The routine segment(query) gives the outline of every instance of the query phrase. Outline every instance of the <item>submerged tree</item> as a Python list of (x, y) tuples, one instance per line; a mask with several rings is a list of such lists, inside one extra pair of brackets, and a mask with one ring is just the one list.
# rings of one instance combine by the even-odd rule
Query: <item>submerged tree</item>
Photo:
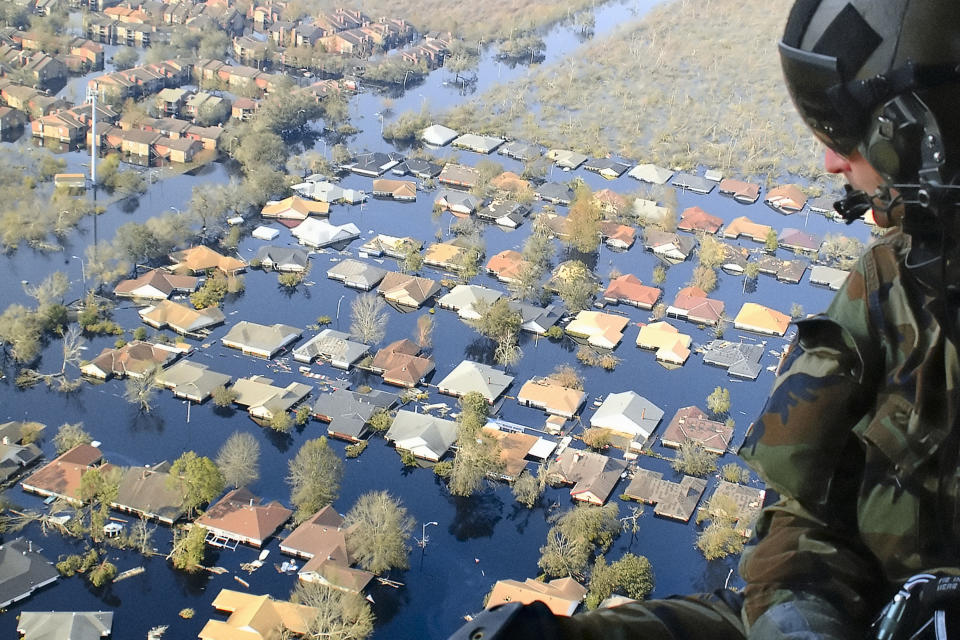
[(338, 495), (343, 472), (343, 463), (329, 445), (325, 436), (306, 441), (289, 464), (287, 482), (291, 487), (291, 502), (296, 509), (294, 520), (299, 523), (307, 519), (320, 509), (334, 501)]
[(371, 635), (373, 631), (374, 616), (369, 603), (359, 594), (342, 590), (316, 582), (304, 582), (300, 581), (291, 596), (291, 601), (314, 608), (317, 613), (307, 621), (307, 637), (331, 640), (363, 640)]
[(386, 311), (386, 304), (380, 297), (373, 293), (364, 293), (356, 297), (351, 306), (352, 321), (350, 327), (350, 332), (352, 336), (361, 342), (372, 344), (380, 342), (385, 335), (387, 322), (389, 318)]
[(249, 485), (259, 480), (259, 467), (260, 445), (256, 438), (245, 432), (234, 432), (224, 443), (221, 447), (216, 458), (216, 463), (222, 474), (227, 485), (236, 488)]
[(171, 466), (167, 482), (170, 487), (179, 490), (184, 499), (184, 505), (188, 512), (193, 512), (202, 505), (209, 503), (221, 494), (225, 487), (225, 479), (217, 466), (209, 457), (199, 456), (194, 451), (186, 451)]
[(714, 471), (716, 467), (717, 455), (708, 451), (701, 442), (686, 438), (681, 444), (672, 463), (673, 470), (692, 476), (702, 477)]
[(347, 513), (344, 524), (348, 532), (346, 538), (348, 555), (354, 558), (362, 568), (376, 574), (381, 574), (392, 569), (404, 569), (409, 566), (410, 538), (415, 522), (401, 502), (385, 491), (376, 491), (361, 495), (351, 510)]
[(78, 445), (91, 443), (93, 439), (91, 435), (83, 429), (83, 422), (78, 423), (65, 423), (59, 427), (58, 432), (53, 438), (53, 444), (58, 455), (61, 455)]
[(485, 398), (478, 392), (469, 392), (460, 399), (461, 412), (457, 419), (458, 428), (457, 449), (448, 480), (451, 493), (460, 496), (471, 496), (482, 488), (484, 479), (489, 475), (495, 474), (502, 466), (499, 446), (495, 438), (483, 433), (482, 428), (485, 424), (489, 408)]

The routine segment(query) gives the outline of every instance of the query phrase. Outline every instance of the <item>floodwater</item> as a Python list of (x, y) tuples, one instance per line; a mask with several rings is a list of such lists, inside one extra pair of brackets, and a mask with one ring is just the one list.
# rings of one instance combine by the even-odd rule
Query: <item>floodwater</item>
[[(515, 503), (508, 487), (496, 483), (471, 499), (453, 498), (428, 469), (403, 469), (397, 454), (376, 436), (359, 459), (347, 460), (337, 510), (345, 514), (361, 493), (385, 489), (401, 499), (417, 523), (413, 534), (430, 538), (424, 550), (414, 546), (408, 570), (391, 574), (403, 587), (374, 586), (371, 593), (377, 618), (375, 638), (444, 638), (458, 627), (464, 614), (475, 612), (496, 580), (537, 576), (537, 562), (552, 516), (572, 506), (567, 489), (549, 489), (538, 507), (528, 510)], [(48, 424), (44, 453), (54, 456), (49, 439), (61, 423), (80, 421), (101, 445), (107, 460), (118, 465), (150, 464), (176, 458), (187, 448), (212, 458), (228, 435), (237, 430), (253, 433), (261, 443), (260, 480), (250, 488), (266, 500), (290, 501), (285, 478), (287, 463), (304, 441), (325, 434), (325, 424), (313, 421), (285, 436), (258, 428), (242, 411), (216, 409), (211, 403), (189, 407), (166, 392), (157, 392), (152, 411), (142, 414), (123, 399), (124, 382), (113, 380), (66, 396), (42, 387), (19, 391), (13, 383), (16, 372), (8, 360), (0, 386), (0, 421), (31, 419)], [(115, 610), (113, 638), (141, 638), (156, 624), (170, 625), (166, 638), (193, 638), (213, 612), (210, 604), (221, 588), (243, 589), (235, 575), (250, 583), (249, 592), (287, 598), (297, 579), (272, 569), (281, 559), (276, 538), (265, 547), (272, 552), (264, 567), (250, 576), (239, 567), (257, 556), (255, 549), (211, 551), (206, 563), (227, 568), (229, 573), (188, 576), (171, 570), (162, 556), (146, 560), (136, 554), (111, 550), (109, 555), (120, 571), (143, 565), (147, 572), (97, 590), (80, 577), (61, 580), (0, 615), (0, 637), (14, 637), (16, 614), (23, 610)], [(510, 396), (531, 376), (549, 374), (557, 364), (571, 364), (583, 373), (589, 399), (582, 414), (585, 424), (593, 411), (593, 398), (632, 389), (659, 405), (665, 412), (664, 425), (678, 408), (703, 402), (717, 385), (730, 389), (737, 442), (759, 409), (773, 379), (765, 370), (756, 382), (731, 380), (724, 370), (704, 365), (697, 353), (680, 369), (669, 371), (656, 364), (653, 354), (634, 347), (638, 322), (648, 322), (648, 312), (619, 307), (632, 321), (614, 354), (623, 360), (614, 372), (582, 367), (575, 359), (576, 345), (568, 339), (558, 342), (522, 336), (523, 359), (509, 372), (517, 377)], [(290, 294), (276, 284), (276, 275), (254, 270), (247, 272), (245, 293), (228, 297), (223, 308), (228, 320), (190, 358), (233, 376), (263, 374), (282, 384), (311, 381), (268, 361), (246, 357), (220, 345), (219, 340), (237, 320), (306, 326), (322, 315), (335, 317), (333, 328), (348, 329), (354, 291), (324, 277), (327, 269), (344, 256), (330, 250), (312, 254), (309, 281)], [(628, 550), (649, 557), (656, 572), (656, 596), (722, 587), (735, 561), (706, 562), (694, 547), (695, 527), (655, 517), (647, 506), (637, 535), (621, 534), (607, 556), (612, 561)], [(362, 207), (333, 206), (332, 223), (356, 222), (364, 235), (343, 253), (356, 257), (358, 245), (374, 234), (411, 235), (430, 242), (439, 229), (446, 237), (451, 215), (431, 216), (434, 194), (420, 191), (416, 204), (371, 200)], [(0, 284), (3, 303), (28, 302), (19, 281), (35, 282), (56, 268), (67, 272), (73, 282), (72, 299), (83, 291), (81, 256), (95, 234), (89, 218), (60, 253), (44, 254), (25, 248), (0, 257), (0, 268), (9, 275)], [(163, 179), (134, 204), (114, 203), (97, 221), (97, 237), (108, 240), (120, 224), (186, 208), (192, 186), (203, 180), (229, 180), (225, 166), (215, 163), (197, 175)], [(753, 289), (738, 278), (721, 273), (714, 296), (725, 301), (731, 319), (745, 301), (756, 301), (788, 313), (794, 301), (810, 312), (824, 308), (833, 294), (808, 282), (790, 286), (762, 274)], [(743, 206), (714, 192), (707, 196), (679, 193), (679, 210), (695, 204), (727, 220), (742, 215), (777, 228), (800, 227), (817, 234), (844, 233), (867, 239), (867, 228), (862, 223), (846, 228), (815, 214), (784, 217), (761, 204)], [(450, 312), (436, 309), (433, 353), (437, 361), (434, 383), (465, 358), (491, 363), (493, 346)], [(658, 261), (639, 244), (624, 253), (602, 247), (593, 266), (603, 280), (613, 268), (648, 281)], [(441, 84), (449, 75), (441, 70), (396, 102), (397, 113), (424, 92), (432, 108), (462, 99), (454, 88)], [(364, 114), (367, 131), (350, 143), (351, 148), (390, 149), (373, 131), (379, 97), (361, 93), (353, 107)], [(531, 224), (514, 231), (485, 226), (486, 255), (522, 246)], [(552, 180), (565, 181), (579, 175), (594, 189), (609, 188), (628, 195), (639, 188), (630, 177), (607, 181), (592, 173), (552, 171)], [(82, 550), (82, 544), (41, 533), (33, 525), (24, 531), (53, 558)], [(410, 337), (423, 310), (404, 314), (391, 310), (385, 342)], [(498, 410), (503, 419), (535, 427), (542, 425), (545, 415), (506, 399)], [(631, 17), (638, 5), (615, 4), (598, 7), (597, 33)], [(547, 58), (573, 50), (578, 43), (571, 28), (557, 27), (548, 36)], [(729, 327), (725, 339), (766, 342), (763, 367), (776, 363), (769, 350), (782, 350), (787, 340), (739, 332)], [(667, 302), (690, 278), (693, 260), (670, 268), (663, 290)], [(488, 51), (480, 68), (478, 88), (524, 69), (499, 67)], [(135, 307), (121, 302), (113, 318), (128, 329), (140, 326)], [(43, 372), (59, 368), (58, 345), (51, 344), (36, 367)], [(710, 331), (679, 321), (675, 324), (701, 345), (713, 338)], [(43, 508), (39, 500), (15, 487), (6, 496), (23, 507)], [(90, 339), (88, 357), (113, 344), (113, 336)], [(263, 242), (249, 238), (239, 246), (239, 255), (248, 260)], [(350, 175), (342, 185), (371, 191), (371, 179)], [(153, 537), (159, 550), (169, 549), (169, 530), (160, 526)], [(644, 457), (640, 465), (673, 475), (665, 461)], [(624, 517), (634, 504), (616, 500), (627, 484), (622, 481), (612, 494)], [(353, 371), (350, 381), (382, 388), (378, 380)], [(480, 274), (472, 282), (503, 290), (493, 277)], [(282, 232), (273, 244), (294, 244), (287, 229), (274, 225)], [(73, 168), (87, 161), (81, 153), (65, 154)], [(519, 163), (494, 155), (505, 169), (519, 170)], [(177, 613), (188, 606), (197, 610), (194, 619), (181, 619)], [(456, 403), (432, 389), (430, 402)], [(460, 160), (474, 164), (481, 156), (460, 151)], [(341, 373), (325, 365), (312, 368), (329, 376)], [(426, 268), (425, 276), (443, 277)], [(720, 464), (736, 460), (728, 453)], [(343, 443), (332, 444), (342, 454)]]

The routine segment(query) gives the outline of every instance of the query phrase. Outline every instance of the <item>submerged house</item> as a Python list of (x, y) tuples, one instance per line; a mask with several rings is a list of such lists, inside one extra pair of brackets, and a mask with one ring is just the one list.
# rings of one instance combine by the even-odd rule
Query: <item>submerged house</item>
[(647, 310), (651, 310), (660, 298), (662, 291), (657, 287), (644, 285), (640, 279), (631, 274), (626, 274), (611, 280), (603, 295), (604, 301), (609, 304), (625, 304)]
[(644, 231), (644, 247), (662, 259), (672, 264), (677, 264), (686, 260), (696, 247), (696, 240), (689, 236), (647, 227)]
[(23, 640), (96, 640), (112, 635), (113, 612), (105, 611), (95, 611), (31, 612), (23, 611), (18, 614), (17, 632), (23, 635)]
[(246, 355), (251, 355), (269, 359), (301, 337), (302, 331), (295, 327), (278, 323), (271, 325), (263, 325), (247, 321), (240, 321), (231, 328), (221, 341), (225, 346), (241, 350)]
[(690, 354), (690, 346), (692, 339), (690, 335), (684, 334), (668, 323), (660, 321), (648, 324), (641, 327), (636, 340), (636, 345), (641, 348), (655, 351), (657, 360), (670, 365), (684, 365)]
[(216, 269), (228, 275), (236, 274), (245, 270), (247, 266), (246, 262), (240, 259), (229, 256), (225, 256), (204, 245), (200, 245), (172, 253), (169, 257), (173, 264), (167, 268), (174, 273), (185, 273), (193, 275), (204, 273), (212, 269)]
[(582, 310), (578, 313), (574, 319), (567, 324), (566, 331), (571, 336), (584, 339), (592, 346), (605, 349), (614, 349), (622, 339), (624, 330), (629, 323), (629, 318), (623, 316), (593, 311)]
[(313, 248), (321, 248), (337, 244), (345, 244), (360, 236), (359, 228), (354, 223), (347, 223), (343, 225), (334, 225), (325, 219), (308, 218), (295, 228), (291, 232), (301, 244)]
[(705, 345), (704, 363), (727, 369), (730, 375), (743, 378), (756, 379), (762, 368), (759, 362), (763, 354), (763, 344), (746, 344), (742, 342), (737, 343), (721, 340), (714, 340)]
[(638, 165), (629, 171), (627, 175), (640, 181), (662, 185), (667, 183), (673, 176), (674, 172), (668, 169), (660, 167), (656, 165), (647, 163)]
[(371, 289), (381, 282), (387, 273), (386, 269), (358, 260), (350, 258), (344, 260), (327, 270), (327, 277), (344, 283), (348, 287), (366, 291)]
[(626, 462), (592, 452), (567, 448), (560, 454), (556, 464), (556, 473), (559, 480), (565, 484), (574, 484), (569, 493), (573, 499), (595, 505), (603, 505), (612, 493), (626, 467)]
[(226, 621), (209, 619), (197, 636), (202, 640), (236, 640), (240, 639), (261, 640), (271, 640), (281, 637), (280, 633), (288, 633), (298, 636), (308, 634), (310, 621), (316, 617), (318, 610), (314, 607), (275, 600), (270, 595), (257, 595), (226, 589), (222, 589), (212, 603), (214, 608), (230, 615)]
[(723, 219), (717, 216), (711, 215), (698, 206), (685, 208), (676, 226), (680, 230), (692, 232), (700, 231), (711, 234), (716, 234), (723, 224)]
[(26, 598), (39, 589), (54, 582), (60, 577), (60, 573), (47, 558), (42, 555), (39, 546), (35, 547), (33, 542), (22, 537), (17, 537), (0, 545), (0, 607), (5, 609), (14, 603)]
[(169, 368), (157, 374), (155, 381), (159, 387), (170, 389), (175, 397), (186, 399), (198, 403), (204, 402), (219, 387), (229, 384), (231, 380), (231, 376), (210, 370), (207, 365), (186, 360), (181, 360)]
[(488, 365), (468, 360), (464, 360), (453, 369), (450, 373), (437, 383), (438, 390), (442, 393), (456, 397), (462, 397), (469, 393), (474, 392), (480, 393), (489, 404), (493, 405), (512, 383), (514, 377)]
[(168, 300), (162, 300), (158, 304), (139, 310), (139, 314), (143, 322), (157, 329), (169, 328), (180, 334), (197, 338), (201, 337), (205, 331), (224, 322), (226, 317), (218, 307), (214, 306), (199, 310)]
[(390, 428), (385, 436), (388, 441), (394, 444), (397, 449), (408, 451), (418, 458), (436, 462), (444, 456), (456, 440), (458, 431), (458, 426), (456, 422), (439, 418), (428, 414), (418, 413), (406, 410), (399, 410)]
[(677, 411), (661, 435), (661, 441), (663, 445), (672, 448), (679, 448), (684, 441), (689, 440), (701, 443), (707, 451), (720, 455), (724, 453), (728, 447), (733, 434), (733, 427), (722, 422), (713, 420), (702, 410), (695, 406), (687, 406)]
[(720, 194), (734, 198), (734, 200), (743, 204), (753, 204), (759, 197), (760, 189), (760, 185), (753, 183), (727, 178), (725, 178), (719, 182), (719, 190)]
[(88, 470), (101, 466), (103, 455), (99, 449), (88, 444), (81, 444), (72, 448), (35, 472), (21, 482), (23, 489), (28, 492), (43, 496), (52, 496), (64, 499), (73, 504), (81, 504), (80, 497), (81, 478)]
[(420, 355), (420, 347), (410, 340), (404, 339), (390, 344), (381, 349), (374, 357), (370, 365), (370, 370), (381, 375), (386, 383), (409, 388), (416, 386), (420, 381), (432, 372), (435, 366), (433, 358)]
[(550, 378), (535, 378), (526, 382), (521, 388), (517, 395), (517, 400), (519, 404), (544, 410), (549, 414), (561, 416), (569, 419), (575, 415), (586, 398), (585, 391), (565, 387)]
[(631, 440), (631, 449), (636, 442), (638, 448), (643, 444), (658, 425), (664, 414), (663, 410), (644, 397), (632, 391), (627, 391), (619, 393), (610, 393), (590, 419), (591, 427), (602, 428), (625, 436)]
[(294, 408), (312, 392), (312, 387), (298, 382), (291, 382), (285, 387), (280, 387), (273, 385), (273, 380), (263, 376), (255, 375), (248, 378), (239, 378), (232, 388), (237, 394), (235, 404), (247, 408), (250, 415), (256, 420), (264, 422), (271, 421), (278, 415)]
[(366, 435), (370, 418), (377, 412), (389, 409), (398, 399), (398, 395), (378, 390), (372, 390), (366, 393), (361, 393), (337, 388), (332, 393), (320, 395), (313, 406), (312, 415), (319, 420), (329, 423), (327, 432), (329, 436), (351, 442), (359, 442)]
[(261, 216), (268, 219), (295, 220), (303, 221), (312, 215), (329, 215), (329, 203), (306, 200), (294, 195), (279, 201), (268, 201), (261, 210)]
[(135, 466), (124, 469), (120, 481), (117, 496), (110, 506), (115, 509), (138, 517), (161, 522), (167, 525), (173, 525), (186, 511), (184, 497), (180, 490), (169, 482), (171, 464), (165, 461), (152, 466)]
[(294, 247), (263, 246), (259, 248), (255, 256), (254, 261), (259, 263), (264, 270), (273, 270), (283, 273), (303, 273), (309, 265), (308, 255), (304, 250)]
[(802, 210), (806, 203), (807, 198), (797, 185), (782, 185), (769, 190), (763, 202), (780, 213), (785, 214), (791, 214)]
[(660, 516), (687, 523), (695, 511), (696, 507), (708, 484), (705, 479), (684, 475), (680, 482), (665, 480), (662, 473), (638, 467), (624, 495), (632, 499), (648, 504), (654, 505), (654, 514)]
[(378, 286), (377, 291), (387, 300), (397, 305), (417, 309), (440, 291), (440, 284), (431, 279), (397, 272), (388, 272)]
[(176, 275), (160, 269), (153, 269), (134, 279), (123, 280), (114, 287), (114, 295), (123, 298), (128, 298), (161, 300), (169, 298), (174, 293), (188, 294), (196, 290), (199, 281), (198, 277), (190, 276)]
[(543, 602), (555, 616), (572, 616), (586, 595), (587, 589), (571, 577), (565, 577), (543, 582), (529, 578), (522, 582), (510, 579), (496, 581), (486, 604), (487, 609), (503, 604), (514, 602), (518, 602), (525, 605), (535, 602)]
[(332, 505), (328, 505), (302, 523), (280, 542), (280, 552), (308, 560), (298, 572), (299, 579), (306, 582), (315, 582), (353, 593), (360, 593), (375, 576), (370, 572), (352, 568), (355, 560), (348, 552), (346, 540), (350, 530), (345, 526), (344, 517), (335, 511)]
[(119, 348), (104, 348), (98, 357), (80, 366), (81, 371), (84, 375), (104, 380), (113, 376), (124, 377), (142, 378), (154, 370), (162, 368), (178, 357), (179, 349), (162, 344), (155, 344), (143, 341), (134, 340)]
[(214, 546), (226, 546), (241, 543), (260, 548), (294, 513), (276, 500), (262, 505), (262, 500), (245, 488), (239, 488), (231, 491), (214, 504), (209, 507), (205, 513), (195, 520), (194, 524), (207, 529), (207, 541)]
[(293, 349), (292, 353), (295, 360), (299, 362), (310, 363), (317, 359), (328, 362), (334, 367), (347, 370), (357, 362), (369, 353), (370, 346), (360, 342), (352, 340), (350, 334), (330, 329), (325, 329), (303, 344)]
[(666, 312), (669, 317), (674, 317), (700, 324), (711, 326), (716, 326), (724, 315), (725, 303), (721, 300), (711, 299), (700, 289), (692, 286), (681, 289), (677, 294), (672, 304), (668, 306)]
[(502, 292), (477, 285), (468, 285), (458, 284), (448, 293), (438, 299), (436, 304), (439, 308), (455, 311), (462, 320), (477, 320), (482, 316), (476, 307), (489, 306), (502, 297)]
[(764, 334), (784, 336), (792, 318), (788, 315), (762, 305), (751, 302), (745, 302), (734, 320), (735, 328)]

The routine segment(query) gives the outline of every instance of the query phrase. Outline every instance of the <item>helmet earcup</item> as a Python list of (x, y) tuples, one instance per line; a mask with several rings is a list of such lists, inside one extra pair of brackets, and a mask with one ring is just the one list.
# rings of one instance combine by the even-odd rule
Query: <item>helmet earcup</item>
[(887, 101), (876, 113), (871, 123), (862, 148), (862, 153), (865, 158), (879, 173), (891, 182), (901, 182), (914, 181), (922, 161), (921, 145), (924, 138), (924, 125), (932, 119), (932, 115), (923, 103), (913, 94), (904, 94)]

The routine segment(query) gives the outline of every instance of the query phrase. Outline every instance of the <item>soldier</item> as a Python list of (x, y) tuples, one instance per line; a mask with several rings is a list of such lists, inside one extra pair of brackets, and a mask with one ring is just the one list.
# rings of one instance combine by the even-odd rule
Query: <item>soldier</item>
[[(760, 417), (752, 426), (740, 453), (780, 498), (765, 509), (757, 526), (757, 541), (744, 553), (739, 570), (747, 585), (743, 595), (724, 592), (624, 605), (569, 618), (554, 618), (538, 605), (495, 610), (475, 623), (492, 631), (500, 624), (503, 638), (542, 637), (616, 640), (622, 638), (905, 638), (930, 619), (929, 632), (958, 626), (957, 581), (936, 575), (960, 575), (960, 357), (956, 346), (960, 337), (960, 102), (960, 3), (955, 0), (796, 0), (779, 47), (787, 86), (802, 118), (827, 148), (825, 167), (850, 181), (837, 209), (850, 223), (872, 209), (877, 223), (892, 229), (866, 251), (825, 314), (798, 322), (798, 334)], [(956, 599), (951, 603), (928, 599), (941, 591)]]

